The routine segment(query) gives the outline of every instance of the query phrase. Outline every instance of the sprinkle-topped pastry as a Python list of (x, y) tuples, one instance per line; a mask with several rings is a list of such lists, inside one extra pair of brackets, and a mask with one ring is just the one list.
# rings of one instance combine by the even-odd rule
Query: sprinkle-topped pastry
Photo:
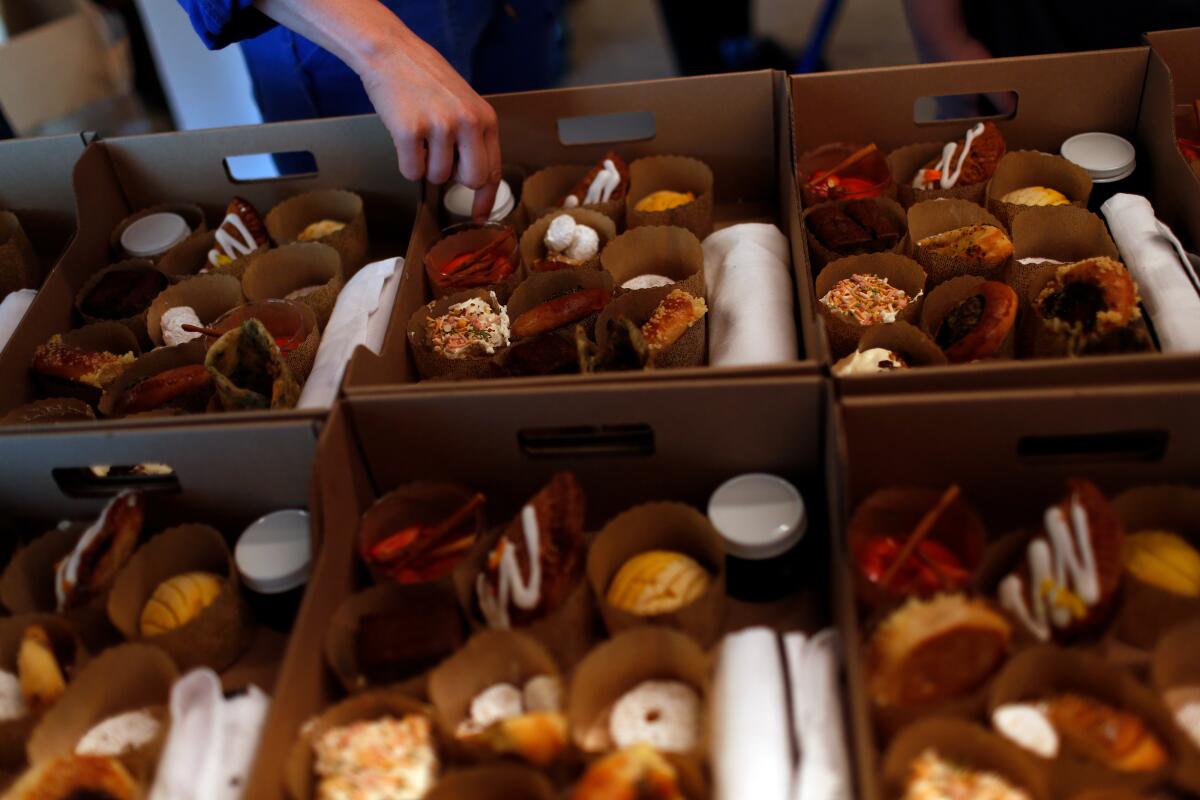
[(436, 780), (438, 760), (433, 744), (431, 726), (429, 719), (417, 714), (409, 714), (399, 719), (388, 716), (377, 720), (356, 722), (326, 731), (315, 744), (315, 771), (320, 780), (317, 796), (319, 800), (418, 800), (428, 792)]
[(977, 770), (949, 761), (930, 747), (912, 762), (904, 800), (1032, 800), (1028, 793), (1014, 786), (1001, 776), (992, 772)]
[[(492, 304), (485, 299), (476, 297), (450, 306), (444, 315), (427, 319), (427, 331), (430, 345), (435, 352), (449, 359), (461, 359), (469, 357), (495, 353), (497, 349), (509, 345), (509, 322), (506, 310), (496, 302), (495, 294), (491, 293)], [(494, 306), (498, 306), (500, 310), (496, 311)]]
[(899, 314), (912, 300), (904, 290), (890, 285), (887, 278), (863, 274), (855, 274), (838, 282), (821, 298), (821, 302), (833, 312), (851, 322), (864, 326), (894, 322)]

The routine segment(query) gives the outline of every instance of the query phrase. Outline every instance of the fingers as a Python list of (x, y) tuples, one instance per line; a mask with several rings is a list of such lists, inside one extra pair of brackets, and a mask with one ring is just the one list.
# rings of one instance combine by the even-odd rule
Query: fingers
[(433, 184), (441, 184), (446, 182), (451, 176), (454, 164), (455, 142), (455, 132), (452, 126), (443, 123), (435, 124), (428, 141), (428, 160), (426, 172), (426, 179)]
[(406, 179), (416, 182), (423, 180), (426, 174), (426, 164), (427, 160), (426, 141), (427, 134), (425, 129), (421, 127), (413, 127), (405, 129), (393, 134), (393, 140), (397, 154), (400, 172)]
[(484, 147), (489, 168), (486, 185), (476, 193), (473, 214), (476, 219), (485, 219), (489, 216), (494, 205), (495, 196), (502, 176), (502, 164), (499, 143), (498, 128), (492, 127), (485, 131), (484, 138)]

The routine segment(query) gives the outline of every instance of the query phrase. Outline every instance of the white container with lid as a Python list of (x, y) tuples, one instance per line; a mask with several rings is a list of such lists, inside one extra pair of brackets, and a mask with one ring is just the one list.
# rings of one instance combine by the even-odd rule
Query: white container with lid
[(803, 499), (796, 487), (784, 479), (765, 473), (749, 473), (727, 480), (713, 493), (708, 504), (708, 516), (722, 537), (728, 554), (738, 558), (757, 561), (774, 558), (787, 552), (801, 540), (807, 530), (807, 514)]
[(257, 593), (267, 595), (282, 594), (304, 585), (308, 579), (311, 562), (309, 515), (305, 510), (289, 509), (266, 514), (246, 528), (235, 547), (235, 561), (244, 586)]
[(1111, 183), (1124, 179), (1136, 170), (1136, 151), (1133, 145), (1121, 136), (1104, 132), (1088, 132), (1075, 135), (1063, 142), (1060, 151), (1063, 157), (1085, 170), (1095, 183)]
[(120, 238), (121, 246), (132, 258), (152, 258), (162, 254), (186, 238), (192, 231), (182, 216), (168, 212), (148, 214), (130, 224), (122, 233)]
[[(456, 222), (472, 222), (472, 210), (476, 191), (466, 186), (455, 183), (446, 190), (443, 197), (443, 204), (450, 218)], [(500, 222), (510, 215), (515, 206), (515, 198), (509, 184), (502, 179), (499, 184), (492, 210), (488, 222)]]

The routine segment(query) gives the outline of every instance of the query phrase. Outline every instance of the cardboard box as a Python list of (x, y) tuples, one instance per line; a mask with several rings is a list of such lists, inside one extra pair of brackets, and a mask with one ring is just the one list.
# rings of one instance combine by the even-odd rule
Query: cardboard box
[(1196, 54), (1200, 45), (1200, 27), (1147, 33), (1146, 38), (1152, 50), (1148, 66), (1146, 89), (1139, 124), (1139, 133), (1151, 155), (1153, 189), (1160, 218), (1172, 227), (1191, 253), (1200, 251), (1200, 177), (1186, 161), (1177, 146), (1174, 115), (1176, 104), (1193, 104), (1200, 96), (1200, 66), (1196, 62)]
[[(873, 69), (792, 76), (793, 138), (796, 156), (829, 142), (874, 142), (885, 152), (911, 143), (947, 141), (959, 138), (974, 120), (919, 122), (915, 119), (918, 103), (937, 96), (1009, 91), (1018, 93), (1017, 109), (1013, 118), (996, 120), (1005, 137), (1009, 151), (1032, 148), (1056, 154), (1065, 138), (1083, 131), (1109, 131), (1139, 144), (1138, 170), (1157, 174), (1161, 164), (1181, 159), (1165, 152), (1160, 140), (1173, 122), (1160, 103), (1151, 102), (1165, 90), (1166, 73), (1156, 66), (1148, 47), (1118, 50)], [(837, 380), (839, 393), (848, 396), (1055, 386), (1126, 384), (1190, 380), (1200, 371), (1200, 356), (1184, 354), (1144, 354), (1071, 360), (1061, 359), (1025, 360), (915, 369), (878, 378), (871, 376)], [(1163, 190), (1156, 181), (1153, 203), (1165, 220), (1200, 219), (1200, 195)], [(825, 349), (818, 356), (829, 364), (831, 354)]]
[[(0, 408), (9, 409), (37, 398), (28, 369), (35, 348), (55, 334), (72, 328), (74, 296), (91, 274), (116, 260), (109, 251), (109, 233), (129, 213), (160, 202), (181, 201), (200, 204), (213, 226), (219, 222), (232, 195), (245, 197), (264, 213), (284, 198), (314, 189), (350, 188), (364, 196), (375, 257), (402, 255), (419, 198), (419, 187), (403, 180), (395, 168), (395, 152), (389, 135), (376, 116), (359, 117), (112, 139), (91, 145), (77, 163), (73, 177), (80, 222), (75, 240), (49, 278), (0, 360)], [(0, 502), (11, 514), (37, 517), (68, 481), (76, 498), (56, 513), (83, 513), (120, 487), (110, 482), (75, 481), (63, 470), (97, 463), (123, 465), (154, 461), (172, 466), (180, 483), (193, 486), (208, 500), (242, 510), (257, 505), (251, 477), (268, 471), (291, 490), (291, 505), (304, 505), (311, 460), (324, 411), (213, 413), (188, 417), (113, 420), (73, 425), (6, 428), (0, 442)], [(233, 182), (223, 160), (228, 156), (308, 150), (316, 159), (318, 173), (252, 182)], [(173, 480), (163, 479), (161, 489), (172, 491)]]
[[(287, 653), (248, 789), (249, 798), (284, 797), (283, 776), (287, 756), (302, 723), (342, 696), (342, 690), (323, 660), (323, 642), (331, 617), (347, 595), (368, 585), (356, 561), (355, 536), (362, 513), (379, 497), (404, 482), (420, 479), (453, 480), (486, 493), (489, 521), (507, 520), (556, 470), (574, 470), (587, 496), (588, 530), (596, 530), (617, 512), (655, 498), (681, 500), (703, 509), (710, 492), (731, 476), (748, 471), (769, 471), (795, 481), (805, 497), (810, 517), (808, 539), (800, 547), (813, 547), (813, 577), (801, 595), (768, 605), (733, 604), (725, 620), (732, 628), (759, 622), (791, 629), (822, 624), (826, 617), (825, 551), (821, 410), (807, 403), (817, 393), (800, 389), (794, 379), (749, 378), (715, 387), (677, 380), (645, 388), (646, 405), (636, 412), (619, 402), (621, 388), (613, 386), (582, 392), (556, 387), (532, 397), (528, 392), (497, 390), (453, 398), (360, 396), (340, 403), (329, 419), (319, 444), (312, 508), (315, 529), (322, 532), (321, 551)], [(527, 425), (542, 426), (568, 422), (601, 426), (634, 420), (643, 422), (642, 449), (603, 449), (588, 441), (553, 452), (529, 448)], [(691, 401), (703, 388), (728, 410), (719, 433), (708, 428)], [(731, 413), (735, 405), (757, 413)]]

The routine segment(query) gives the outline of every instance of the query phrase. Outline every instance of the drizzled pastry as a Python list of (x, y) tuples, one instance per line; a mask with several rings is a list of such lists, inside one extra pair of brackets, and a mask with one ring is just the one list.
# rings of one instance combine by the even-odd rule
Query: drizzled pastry
[(420, 800), (434, 785), (439, 767), (430, 721), (420, 714), (408, 714), (398, 719), (388, 716), (376, 720), (355, 722), (325, 731), (314, 744), (315, 770), (318, 781), (316, 796), (319, 800), (346, 800), (350, 798), (385, 797), (391, 800)]
[(32, 365), (33, 371), (43, 376), (71, 382), (103, 390), (118, 377), (136, 359), (133, 352), (118, 354), (105, 351), (90, 351), (63, 343), (61, 335), (55, 335), (49, 341), (35, 349)]
[(969, 800), (1032, 800), (1029, 794), (994, 772), (979, 770), (948, 760), (931, 748), (925, 750), (912, 762), (903, 800)]
[(81, 606), (110, 588), (118, 572), (132, 554), (140, 535), (144, 518), (144, 511), (140, 493), (126, 489), (110, 501), (98, 518), (82, 535), (72, 552), (57, 565), (55, 572), (55, 591), (58, 609), (63, 610)]
[(45, 629), (39, 625), (31, 625), (25, 631), (19, 648), (17, 661), (21, 692), (26, 710), (31, 713), (40, 713), (46, 710), (58, 700), (66, 689), (66, 680), (51, 640)]
[(820, 300), (830, 311), (850, 322), (865, 326), (895, 321), (899, 314), (912, 300), (903, 289), (891, 285), (887, 278), (866, 274), (856, 274), (837, 282)]
[(832, 367), (833, 375), (840, 377), (871, 374), (909, 368), (907, 364), (901, 355), (885, 348), (870, 348), (862, 351), (857, 351), (836, 362)]
[(1124, 562), (1126, 571), (1145, 583), (1177, 595), (1194, 598), (1200, 597), (1200, 553), (1179, 535), (1165, 531), (1142, 531), (1125, 537)]
[(506, 683), (497, 684), (487, 688), (471, 701), (468, 717), (461, 722), (455, 732), (456, 737), (466, 742), (485, 746), (497, 753), (515, 755), (531, 763), (543, 766), (553, 762), (565, 749), (567, 741), (567, 723), (562, 711), (562, 685), (555, 676), (539, 675), (528, 680), (522, 688)]
[(1069, 205), (1071, 201), (1064, 194), (1052, 188), (1040, 186), (1030, 186), (1012, 190), (1001, 197), (1001, 202), (1018, 205), (1033, 206), (1052, 206)]
[(1007, 285), (996, 281), (987, 281), (980, 284), (973, 294), (963, 299), (947, 312), (934, 332), (934, 339), (951, 363), (965, 363), (994, 356), (1000, 349), (1015, 324), (1018, 306), (1018, 299), (1015, 291)]
[(651, 354), (669, 348), (693, 325), (705, 316), (708, 310), (705, 300), (680, 289), (675, 289), (670, 292), (656, 308), (640, 331)]
[(709, 573), (695, 560), (681, 553), (663, 550), (653, 550), (638, 554), (624, 563), (613, 578), (606, 593), (610, 604), (634, 614), (644, 616), (671, 613), (693, 602), (707, 590), (711, 580)]
[(627, 800), (632, 797), (638, 800), (684, 800), (684, 796), (679, 787), (677, 771), (665, 758), (649, 746), (639, 745), (614, 753), (592, 764), (585, 773), (571, 795), (571, 800)]
[(635, 210), (639, 212), (664, 212), (691, 203), (696, 199), (693, 192), (679, 192), (668, 190), (659, 190), (648, 194), (635, 204)]
[(968, 186), (983, 183), (991, 177), (1006, 151), (1006, 145), (998, 128), (991, 121), (975, 125), (967, 131), (962, 141), (950, 142), (945, 145), (940, 156), (919, 169), (910, 184), (917, 189), (949, 189), (959, 186)]
[(228, 265), (237, 259), (269, 245), (269, 239), (262, 218), (252, 204), (240, 197), (233, 197), (226, 210), (226, 214), (215, 234), (215, 247), (210, 250), (207, 259), (210, 267), (214, 268)]
[(450, 359), (462, 359), (474, 356), (494, 354), (497, 349), (507, 346), (509, 342), (509, 319), (505, 307), (499, 304), (493, 291), (488, 299), (476, 297), (451, 305), (442, 316), (426, 318), (428, 342), (435, 353)]
[(592, 226), (577, 222), (570, 214), (560, 214), (551, 221), (542, 240), (546, 251), (546, 257), (537, 261), (534, 266), (535, 271), (549, 271), (580, 267), (596, 257), (600, 250), (600, 235)]
[(1161, 769), (1167, 765), (1168, 757), (1163, 745), (1138, 716), (1091, 698), (1075, 694), (1067, 693), (1049, 698), (1042, 703), (1047, 716), (1061, 737), (1066, 747), (1086, 758), (1121, 772), (1141, 772)]
[(917, 245), (927, 253), (940, 255), (962, 261), (981, 269), (998, 267), (1010, 258), (1013, 252), (1012, 242), (1003, 230), (993, 225), (980, 224), (962, 227), (929, 236), (917, 241)]
[(1136, 286), (1123, 264), (1110, 258), (1099, 257), (1057, 267), (1055, 274), (1044, 286), (1034, 301), (1035, 310), (1047, 330), (1066, 338), (1068, 353), (1072, 355), (1143, 351), (1152, 347), (1145, 332), (1137, 323), (1142, 319)]
[(599, 164), (592, 168), (571, 190), (563, 199), (562, 206), (569, 208), (623, 200), (629, 188), (629, 172), (626, 164), (615, 152), (609, 151)]

